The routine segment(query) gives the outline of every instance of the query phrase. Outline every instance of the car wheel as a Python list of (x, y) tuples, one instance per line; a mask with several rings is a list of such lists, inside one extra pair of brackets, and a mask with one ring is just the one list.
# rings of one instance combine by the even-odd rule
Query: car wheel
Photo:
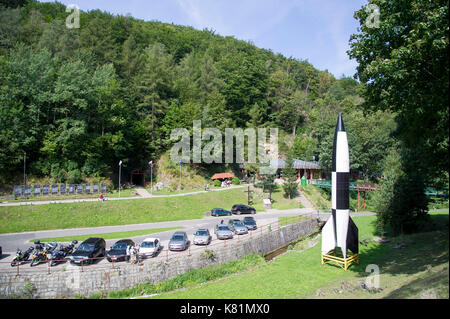
[(240, 215), (241, 213), (242, 212), (238, 210), (237, 213), (237, 215)]
[(252, 210), (252, 214), (255, 214), (257, 212), (254, 210)]

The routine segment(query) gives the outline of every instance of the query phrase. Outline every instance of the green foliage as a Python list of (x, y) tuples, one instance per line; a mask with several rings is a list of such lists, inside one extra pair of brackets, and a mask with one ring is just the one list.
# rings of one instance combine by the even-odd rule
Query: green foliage
[(371, 0), (370, 3), (378, 6), (381, 15), (379, 27), (370, 28), (365, 23), (370, 10), (363, 8), (355, 13), (355, 17), (360, 23), (360, 33), (351, 36), (349, 56), (358, 61), (357, 76), (365, 85), (363, 95), (365, 100), (363, 105), (366, 110), (389, 110), (396, 113), (396, 120), (398, 127), (396, 134), (408, 148), (414, 148), (418, 145), (422, 145), (421, 161), (425, 163), (430, 177), (434, 177), (448, 170), (449, 164), (448, 149), (449, 133), (448, 129), (449, 113), (448, 103), (449, 85), (449, 64), (448, 53), (449, 45), (448, 0), (432, 1), (413, 0), (407, 1)]
[(216, 187), (220, 187), (221, 185), (221, 181), (217, 179), (215, 181), (214, 179), (213, 185)]
[(287, 158), (286, 161), (286, 167), (283, 171), (283, 177), (286, 178), (282, 186), (283, 188), (284, 193), (284, 197), (291, 199), (295, 197), (298, 193), (297, 188), (297, 171), (293, 166), (293, 159), (291, 158)]
[[(185, 128), (192, 131), (192, 120), (202, 120), (202, 127), (217, 128), (222, 134), (227, 127), (278, 127), (280, 135), (280, 152), (282, 156), (291, 151), (290, 157), (310, 160), (314, 158), (327, 168), (336, 114), (344, 110), (351, 140), (352, 169), (361, 169), (369, 176), (378, 172), (384, 157), (382, 151), (391, 141), (389, 134), (394, 128), (388, 115), (380, 113), (372, 117), (358, 113), (361, 85), (350, 78), (335, 79), (330, 73), (317, 70), (309, 62), (281, 56), (243, 41), (217, 35), (209, 30), (198, 31), (192, 28), (136, 19), (94, 10), (80, 13), (80, 29), (65, 28), (66, 13), (64, 4), (29, 0), (16, 6), (0, 7), (0, 181), (11, 184), (21, 179), (24, 151), (27, 155), (27, 174), (38, 177), (51, 176), (61, 182), (86, 180), (90, 177), (104, 177), (117, 182), (117, 163), (122, 160), (122, 173), (125, 177), (134, 169), (146, 169), (149, 159), (157, 159), (171, 147), (170, 134), (174, 128)], [(381, 122), (386, 131), (375, 130)], [(207, 163), (199, 169), (210, 169)]]
[(239, 178), (235, 177), (233, 177), (232, 180), (232, 184), (235, 185), (239, 185), (240, 183), (240, 182)]
[[(375, 209), (377, 213), (377, 223), (383, 231), (389, 228), (394, 234), (409, 233), (420, 230), (429, 220), (427, 213), (427, 199), (424, 193), (424, 178), (419, 173), (415, 173), (410, 171), (417, 163), (411, 160), (411, 155), (403, 154), (397, 150), (393, 150), (386, 159), (384, 174), (384, 179), (377, 194), (376, 205)], [(406, 162), (401, 159), (409, 157), (410, 162)], [(409, 150), (401, 150), (405, 153)]]

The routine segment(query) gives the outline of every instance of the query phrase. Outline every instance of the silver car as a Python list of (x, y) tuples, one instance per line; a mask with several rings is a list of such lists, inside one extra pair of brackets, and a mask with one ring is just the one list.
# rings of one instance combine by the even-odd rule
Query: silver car
[(184, 232), (178, 231), (180, 232), (175, 232), (170, 240), (168, 247), (169, 247), (169, 250), (173, 251), (177, 250), (180, 251), (185, 250), (187, 249), (189, 245), (189, 241), (186, 232)]
[(233, 233), (227, 225), (222, 224), (218, 224), (215, 228), (215, 233), (218, 239), (232, 239), (233, 237)]
[(212, 239), (212, 238), (208, 229), (198, 229), (194, 235), (193, 242), (196, 245), (209, 245)]
[(234, 233), (239, 235), (248, 233), (248, 229), (242, 221), (238, 219), (230, 219), (228, 225), (229, 227)]

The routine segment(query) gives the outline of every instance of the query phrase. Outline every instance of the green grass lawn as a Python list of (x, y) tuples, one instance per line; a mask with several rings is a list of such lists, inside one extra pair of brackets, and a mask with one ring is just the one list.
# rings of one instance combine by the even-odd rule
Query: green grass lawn
[(234, 203), (246, 203), (247, 196), (243, 188), (212, 192), (187, 196), (113, 201), (95, 202), (66, 203), (42, 205), (0, 207), (0, 233), (4, 233), (86, 227), (133, 224), (190, 219), (199, 219), (203, 217), (205, 212), (215, 207), (222, 207), (229, 210)]
[(165, 228), (158, 228), (139, 230), (108, 233), (89, 234), (85, 235), (71, 236), (60, 237), (42, 238), (36, 238), (28, 241), (32, 243), (37, 240), (39, 240), (42, 242), (54, 242), (52, 241), (61, 242), (69, 242), (73, 240), (76, 240), (80, 242), (85, 240), (91, 237), (100, 237), (106, 240), (113, 239), (130, 238), (140, 236), (148, 235), (161, 232), (183, 228), (181, 227), (169, 227)]
[(326, 208), (331, 207), (331, 201), (326, 198), (326, 196), (325, 191), (313, 185), (310, 184), (305, 186), (300, 186), (300, 190), (303, 191), (316, 208)]
[[(324, 292), (323, 298), (339, 298), (351, 293), (350, 298), (416, 298), (425, 290), (434, 288), (440, 298), (448, 298), (448, 261), (449, 257), (448, 236), (448, 214), (442, 213), (432, 213), (433, 222), (441, 225), (439, 230), (428, 232), (393, 237), (389, 243), (378, 243), (372, 240), (377, 234), (375, 227), (375, 216), (353, 218), (359, 229), (359, 240), (367, 242), (367, 246), (360, 244), (360, 264), (351, 266), (347, 272), (331, 263), (321, 267), (320, 256), (320, 236), (317, 240), (317, 245), (304, 251), (293, 250), (250, 271), (246, 271), (236, 275), (213, 282), (195, 286), (186, 290), (164, 293), (153, 298), (182, 298), (189, 299), (206, 298), (230, 299), (239, 298), (245, 299), (252, 298), (258, 299), (271, 298), (315, 298), (319, 288)], [(365, 271), (368, 264), (377, 264), (380, 270), (380, 286), (383, 290), (378, 293), (370, 293), (364, 289), (345, 290), (340, 294), (342, 282), (347, 283), (346, 287), (356, 287), (358, 281), (364, 281), (369, 274)], [(396, 249), (393, 245), (404, 242), (405, 247)]]
[[(271, 195), (272, 201), (272, 208), (282, 210), (296, 208), (300, 208), (304, 207), (295, 199), (284, 198), (283, 193), (281, 186), (273, 191)], [(263, 205), (262, 198), (254, 198), (253, 201), (254, 202), (251, 206), (255, 208), (258, 211), (264, 211)], [(264, 198), (268, 198), (269, 194), (268, 193), (264, 193)]]

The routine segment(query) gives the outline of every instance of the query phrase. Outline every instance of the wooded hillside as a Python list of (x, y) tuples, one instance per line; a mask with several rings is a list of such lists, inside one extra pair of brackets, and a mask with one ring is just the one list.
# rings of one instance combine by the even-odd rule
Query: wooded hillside
[(171, 146), (170, 133), (174, 128), (185, 127), (192, 130), (192, 120), (200, 119), (203, 127), (215, 127), (222, 131), (227, 127), (276, 127), (280, 129), (279, 147), (282, 154), (305, 160), (319, 160), (324, 167), (330, 167), (333, 136), (337, 114), (342, 110), (349, 136), (351, 169), (362, 171), (368, 177), (381, 171), (388, 149), (394, 144), (390, 134), (396, 127), (391, 113), (381, 111), (365, 116), (361, 109), (360, 84), (351, 78), (337, 79), (328, 72), (315, 69), (308, 61), (285, 57), (233, 37), (223, 37), (211, 31), (153, 21), (142, 21), (129, 16), (117, 16), (101, 11), (80, 12), (80, 28), (68, 29), (65, 24), (68, 14), (61, 3), (42, 3), (34, 1), (3, 1), (0, 11), (0, 182), (11, 184), (22, 179), (24, 151), (27, 158), (27, 173), (37, 176), (50, 176), (59, 182), (76, 183), (89, 176), (114, 177), (119, 160), (123, 161), (122, 173), (126, 174), (133, 170), (146, 168), (149, 160), (156, 159)]

